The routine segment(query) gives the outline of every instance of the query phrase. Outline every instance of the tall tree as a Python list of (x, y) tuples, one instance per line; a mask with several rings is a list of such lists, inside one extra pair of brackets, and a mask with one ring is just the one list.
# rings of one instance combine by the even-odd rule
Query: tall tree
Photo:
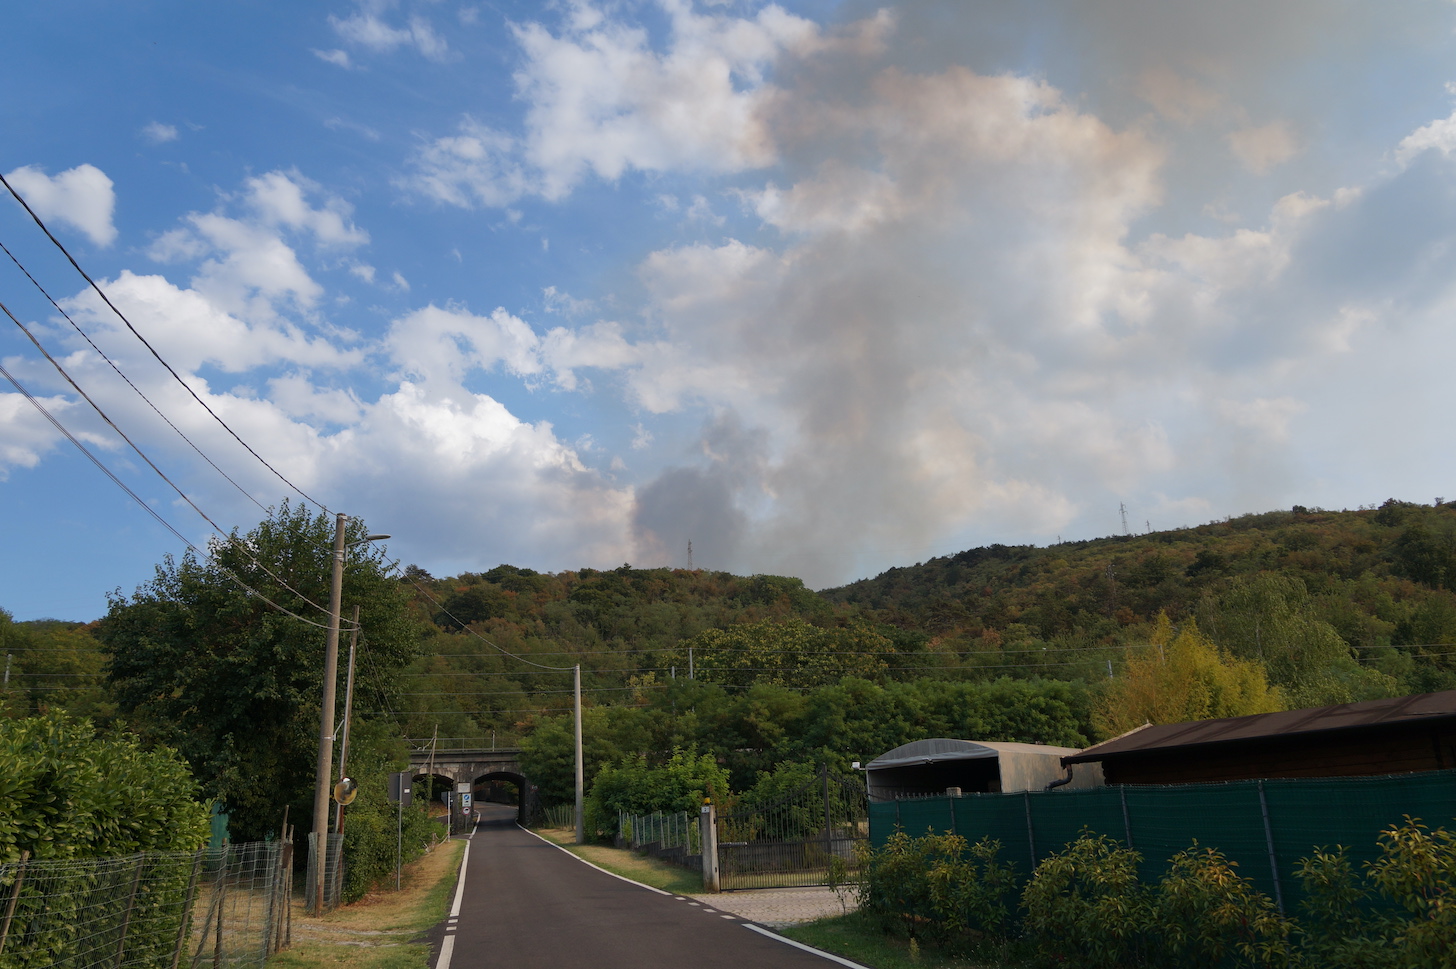
[[(97, 632), (109, 657), (108, 678), (120, 711), (144, 735), (179, 749), (201, 781), (206, 795), (220, 799), (229, 811), (235, 839), (257, 839), (276, 829), (285, 805), (292, 805), (294, 819), (308, 819), (316, 758), (334, 526), (333, 520), (286, 504), (248, 533), (212, 543), (208, 562), (190, 553), (157, 566), (156, 577), (129, 597), (115, 594)], [(408, 595), (387, 573), (382, 555), (367, 545), (346, 552), (343, 594), (344, 620), (359, 606), (361, 630), (354, 710), (384, 709), (396, 674), (416, 653), (420, 631), (408, 612)], [(348, 541), (368, 535), (361, 521), (349, 522)], [(313, 622), (301, 621), (270, 606), (263, 597)]]
[(1139, 655), (1129, 656), (1123, 675), (1111, 683), (1093, 719), (1098, 728), (1113, 736), (1147, 723), (1162, 724), (1272, 712), (1284, 709), (1282, 691), (1270, 685), (1262, 663), (1232, 656), (1203, 635), (1190, 618), (1175, 634), (1165, 613), (1159, 613), (1150, 647)]

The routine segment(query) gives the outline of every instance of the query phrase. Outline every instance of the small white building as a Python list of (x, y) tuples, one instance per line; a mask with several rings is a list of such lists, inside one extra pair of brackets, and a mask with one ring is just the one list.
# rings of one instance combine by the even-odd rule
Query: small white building
[(1099, 764), (1078, 765), (1070, 774), (1062, 765), (1062, 758), (1080, 753), (1080, 749), (1015, 742), (977, 742), (945, 738), (935, 738), (906, 743), (877, 757), (866, 766), (869, 799), (873, 802), (944, 794), (953, 788), (962, 793), (1041, 791), (1052, 785), (1061, 790), (1103, 786)]

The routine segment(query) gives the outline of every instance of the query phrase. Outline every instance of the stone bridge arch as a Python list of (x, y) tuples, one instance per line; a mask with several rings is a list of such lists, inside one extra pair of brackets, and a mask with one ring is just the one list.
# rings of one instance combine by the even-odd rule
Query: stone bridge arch
[(458, 784), (469, 783), (472, 793), (478, 792), (483, 784), (497, 780), (513, 783), (517, 790), (517, 821), (526, 824), (535, 803), (536, 789), (521, 767), (518, 748), (484, 748), (430, 749), (429, 741), (411, 741), (410, 767), (416, 777), (433, 776), (449, 784), (451, 790), (458, 790)]

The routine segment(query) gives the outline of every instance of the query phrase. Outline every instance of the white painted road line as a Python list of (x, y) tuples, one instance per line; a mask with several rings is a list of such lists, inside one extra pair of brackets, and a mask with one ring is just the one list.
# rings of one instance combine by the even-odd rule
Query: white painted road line
[[(458, 920), (460, 914), (464, 893), (466, 870), (472, 841), (467, 837), (457, 881), (457, 886), (449, 916), (450, 921)], [(442, 944), (440, 953), (435, 969), (449, 969), (453, 955), (455, 936), (447, 932)], [(450, 929), (456, 928), (452, 925)]]
[(471, 846), (471, 842), (467, 840), (459, 872), (457, 886), (450, 912), (450, 918), (458, 918), (460, 914), (464, 892), (466, 872)]
[(559, 850), (578, 861), (586, 865), (613, 877), (664, 896), (675, 897), (670, 893), (619, 874), (612, 872), (593, 863), (527, 828), (518, 824), (522, 830), (545, 843)]
[(785, 944), (813, 954), (831, 962), (853, 969), (870, 969), (865, 966), (785, 937), (755, 924), (745, 922), (743, 927)]

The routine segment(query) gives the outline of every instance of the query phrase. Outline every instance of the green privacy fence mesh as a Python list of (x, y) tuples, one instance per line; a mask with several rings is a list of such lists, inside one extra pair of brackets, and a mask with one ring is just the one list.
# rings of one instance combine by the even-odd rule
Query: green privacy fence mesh
[(1221, 849), (1256, 886), (1288, 907), (1302, 896), (1293, 868), (1317, 847), (1347, 846), (1357, 864), (1378, 857), (1378, 833), (1409, 815), (1431, 826), (1452, 828), (1456, 813), (1456, 769), (1374, 777), (1272, 780), (1162, 786), (1121, 786), (1082, 790), (970, 795), (878, 802), (870, 805), (871, 844), (878, 849), (898, 827), (911, 835), (952, 832), (973, 843), (988, 837), (1002, 842), (1001, 860), (1012, 862), (1023, 879), (1045, 856), (1060, 851), (1085, 828), (1130, 845), (1144, 856), (1141, 877), (1150, 881), (1163, 875), (1169, 857), (1193, 844)]

